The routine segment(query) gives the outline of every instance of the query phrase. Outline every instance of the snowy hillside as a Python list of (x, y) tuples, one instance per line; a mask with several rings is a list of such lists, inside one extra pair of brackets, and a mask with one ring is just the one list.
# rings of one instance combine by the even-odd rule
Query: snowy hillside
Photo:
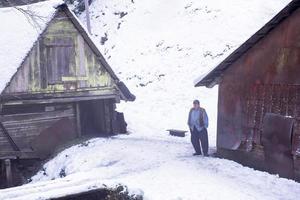
[[(194, 88), (193, 83), (195, 79), (215, 66), (231, 52), (247, 39), (269, 20), (290, 1), (288, 0), (270, 0), (266, 1), (258, 0), (249, 1), (243, 0), (231, 0), (227, 1), (217, 0), (196, 1), (190, 0), (172, 0), (167, 1), (155, 0), (150, 1), (146, 0), (126, 0), (121, 2), (116, 0), (95, 0), (90, 9), (93, 35), (112, 67), (125, 82), (137, 97), (136, 102), (124, 104), (118, 108), (124, 110), (132, 133), (158, 137), (164, 134), (166, 129), (172, 128), (187, 129), (186, 124), (188, 111), (191, 106), (191, 101), (196, 98), (200, 99), (202, 106), (207, 109), (210, 120), (209, 130), (211, 145), (215, 146), (217, 96), (217, 87), (212, 89)], [(80, 17), (85, 23), (85, 12)]]
[[(242, 199), (289, 200), (299, 199), (300, 187), (299, 183), (245, 167), (232, 161), (210, 157), (192, 157), (193, 150), (188, 137), (178, 138), (169, 136), (165, 130), (171, 128), (186, 129), (187, 114), (193, 99), (198, 98), (206, 109), (210, 118), (209, 133), (211, 154), (215, 149), (217, 109), (217, 95), (218, 89), (194, 88), (193, 82), (197, 77), (211, 69), (261, 27), (287, 4), (289, 0), (167, 0), (94, 0), (91, 6), (92, 28), (93, 36), (102, 52), (114, 70), (137, 97), (136, 102), (119, 104), (118, 109), (124, 111), (126, 119), (129, 125), (130, 135), (123, 135), (110, 138), (97, 138), (65, 150), (44, 165), (44, 169), (32, 178), (32, 183), (16, 188), (4, 190), (0, 194), (0, 199), (41, 199), (103, 186), (103, 184), (111, 186), (120, 183), (127, 185), (133, 192), (144, 193), (146, 199), (193, 199), (223, 199), (238, 200)], [(85, 13), (81, 13), (80, 19), (85, 23)]]

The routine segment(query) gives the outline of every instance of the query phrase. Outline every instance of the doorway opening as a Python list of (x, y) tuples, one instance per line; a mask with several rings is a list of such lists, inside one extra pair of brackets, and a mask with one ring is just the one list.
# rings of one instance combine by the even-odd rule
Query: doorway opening
[(81, 130), (82, 135), (104, 136), (112, 134), (112, 114), (114, 110), (113, 109), (113, 102), (110, 100), (91, 100), (89, 101), (83, 101), (79, 103), (80, 116)]

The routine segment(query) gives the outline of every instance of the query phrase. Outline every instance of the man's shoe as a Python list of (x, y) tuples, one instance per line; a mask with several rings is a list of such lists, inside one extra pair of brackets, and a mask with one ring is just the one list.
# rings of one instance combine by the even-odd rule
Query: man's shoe
[(194, 153), (193, 156), (203, 155), (201, 153)]
[(209, 154), (204, 154), (204, 157), (209, 157)]

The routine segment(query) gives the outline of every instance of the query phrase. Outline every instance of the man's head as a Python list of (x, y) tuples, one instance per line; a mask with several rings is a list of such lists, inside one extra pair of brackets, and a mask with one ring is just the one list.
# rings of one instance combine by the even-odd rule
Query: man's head
[(193, 108), (198, 109), (200, 106), (200, 101), (198, 100), (194, 100), (193, 103)]

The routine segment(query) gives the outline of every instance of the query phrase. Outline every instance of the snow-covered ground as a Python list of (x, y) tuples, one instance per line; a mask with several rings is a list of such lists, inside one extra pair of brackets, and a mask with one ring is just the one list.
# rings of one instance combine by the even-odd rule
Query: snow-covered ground
[[(179, 138), (166, 135), (160, 138), (150, 137), (141, 137), (136, 134), (118, 136), (107, 139), (103, 138), (93, 139), (81, 145), (74, 146), (62, 152), (44, 166), (45, 170), (33, 177), (33, 183), (16, 188), (7, 189), (0, 192), (0, 199), (23, 200), (43, 199), (49, 197), (53, 197), (74, 192), (78, 192), (91, 189), (98, 187), (103, 187), (103, 184), (113, 186), (118, 183), (122, 183), (128, 186), (133, 193), (143, 193), (146, 199), (156, 200), (179, 199), (189, 199), (196, 200), (201, 199), (214, 200), (218, 199), (243, 200), (254, 200), (258, 199), (271, 200), (298, 200), (300, 192), (300, 184), (293, 181), (281, 178), (267, 173), (254, 170), (228, 160), (209, 157), (196, 157), (192, 156), (193, 151), (190, 145), (188, 138)], [(63, 178), (59, 178), (64, 173), (69, 175)]]
[[(80, 145), (74, 146), (62, 152), (44, 165), (44, 169), (32, 178), (32, 183), (19, 187), (0, 191), (0, 199), (41, 199), (103, 186), (103, 184), (111, 186), (122, 182), (135, 192), (143, 192), (146, 199), (195, 199), (244, 199), (296, 200), (300, 198), (300, 184), (296, 182), (245, 167), (232, 161), (210, 157), (192, 157), (193, 150), (188, 137), (180, 138), (169, 136), (165, 130), (171, 128), (186, 129), (187, 114), (193, 99), (198, 98), (206, 109), (210, 119), (209, 134), (211, 153), (215, 150), (217, 107), (217, 89), (194, 88), (193, 82), (196, 78), (216, 65), (262, 26), (290, 1), (288, 0), (189, 0), (123, 0), (95, 0), (91, 6), (92, 30), (94, 39), (113, 69), (137, 97), (136, 102), (119, 104), (118, 109), (124, 111), (126, 119), (129, 125), (130, 135), (122, 135), (109, 138), (97, 138)], [(84, 13), (79, 17), (85, 23)], [(64, 173), (68, 176), (60, 178)]]

